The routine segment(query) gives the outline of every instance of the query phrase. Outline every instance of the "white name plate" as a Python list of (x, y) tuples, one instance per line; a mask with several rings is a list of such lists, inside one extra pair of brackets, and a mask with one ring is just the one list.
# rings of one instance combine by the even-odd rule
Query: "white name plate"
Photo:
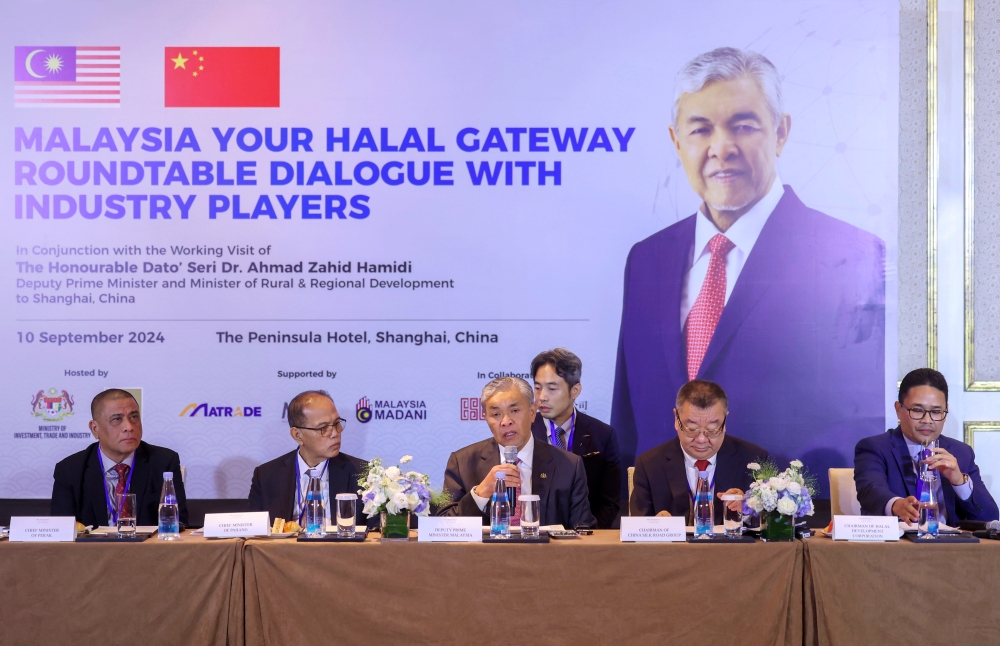
[(620, 542), (682, 542), (686, 541), (685, 522), (684, 517), (630, 517), (622, 516), (620, 530)]
[(76, 537), (75, 525), (76, 521), (74, 517), (11, 517), (9, 540), (13, 542), (74, 542)]
[(833, 519), (833, 540), (840, 540), (874, 542), (898, 541), (900, 534), (898, 520), (895, 516), (867, 516), (835, 515)]
[(482, 542), (481, 517), (427, 517), (418, 517), (418, 542)]
[(226, 537), (243, 537), (268, 535), (270, 531), (269, 516), (268, 512), (258, 512), (230, 513), (206, 514), (204, 522), (204, 536), (217, 538)]

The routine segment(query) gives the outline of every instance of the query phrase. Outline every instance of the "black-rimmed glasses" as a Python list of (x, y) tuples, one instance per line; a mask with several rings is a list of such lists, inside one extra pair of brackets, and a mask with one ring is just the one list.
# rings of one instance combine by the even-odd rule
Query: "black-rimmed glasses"
[(305, 427), (297, 426), (296, 428), (318, 432), (321, 437), (329, 437), (336, 432), (341, 434), (346, 426), (346, 420), (339, 418), (338, 420), (319, 427)]

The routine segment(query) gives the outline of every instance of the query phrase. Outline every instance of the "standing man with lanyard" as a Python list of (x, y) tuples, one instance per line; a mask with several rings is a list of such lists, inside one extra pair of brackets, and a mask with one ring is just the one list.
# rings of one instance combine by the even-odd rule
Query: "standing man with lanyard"
[[(326, 511), (327, 525), (331, 522), (331, 501), (339, 493), (357, 493), (359, 488), (358, 477), (366, 467), (366, 462), (340, 451), (342, 434), (347, 422), (339, 414), (333, 400), (326, 391), (314, 390), (301, 393), (292, 399), (288, 406), (288, 420), (291, 438), (299, 445), (297, 449), (257, 467), (254, 471), (248, 501), (250, 511), (268, 511), (272, 524), (275, 518), (294, 520), (303, 526), (304, 503), (310, 477), (315, 476), (321, 478)], [(358, 508), (358, 524), (367, 524), (360, 503)]]
[[(682, 516), (691, 521), (692, 500), (699, 472), (706, 471), (713, 491), (723, 494), (741, 494), (748, 489), (753, 480), (747, 464), (767, 459), (768, 455), (763, 448), (728, 434), (726, 424), (729, 412), (727, 395), (719, 385), (709, 381), (693, 380), (682, 386), (677, 395), (673, 416), (677, 437), (647, 451), (637, 457), (634, 475), (634, 489), (629, 502), (631, 516)], [(716, 523), (721, 524), (722, 504), (715, 506)]]
[(131, 393), (120, 389), (108, 389), (95, 396), (91, 405), (92, 419), (88, 425), (97, 442), (59, 462), (55, 468), (50, 514), (57, 516), (73, 516), (84, 525), (93, 526), (117, 525), (117, 496), (128, 492), (136, 495), (136, 524), (148, 526), (158, 524), (158, 509), (164, 472), (172, 472), (178, 501), (181, 528), (189, 522), (178, 453), (142, 441), (143, 430), (138, 404)]
[(535, 439), (569, 451), (581, 457), (586, 471), (591, 511), (601, 529), (612, 528), (618, 517), (622, 484), (620, 455), (617, 435), (611, 426), (576, 409), (575, 402), (581, 393), (582, 360), (564, 347), (539, 353), (532, 362), (531, 369), (538, 412), (532, 423), (531, 431)]

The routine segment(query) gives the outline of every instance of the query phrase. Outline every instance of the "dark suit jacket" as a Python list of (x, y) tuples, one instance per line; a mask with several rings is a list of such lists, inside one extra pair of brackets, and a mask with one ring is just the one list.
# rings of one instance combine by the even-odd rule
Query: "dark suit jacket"
[[(719, 383), (728, 393), (730, 410), (740, 413), (729, 423), (730, 432), (768, 448), (779, 460), (800, 459), (815, 473), (825, 473), (828, 468), (850, 466), (852, 447), (862, 438), (884, 429), (885, 362), (884, 243), (877, 237), (805, 206), (787, 185), (784, 194), (764, 226), (734, 286), (704, 358), (698, 377)], [(695, 237), (695, 214), (634, 245), (625, 267), (624, 294), (611, 421), (619, 434), (625, 466), (638, 454), (674, 436), (670, 414), (663, 409), (687, 380), (686, 341), (680, 318), (682, 287)], [(827, 498), (828, 482), (822, 477), (818, 498)]]
[[(917, 477), (901, 429), (896, 427), (878, 435), (858, 441), (855, 452), (855, 482), (863, 513), (870, 515), (884, 515), (886, 505), (892, 497), (916, 496)], [(968, 475), (973, 484), (973, 495), (967, 500), (963, 501), (958, 498), (951, 483), (947, 479), (941, 478), (948, 524), (955, 524), (959, 520), (987, 521), (1000, 519), (997, 505), (982, 481), (972, 448), (964, 443), (942, 435), (940, 439), (940, 446), (956, 457), (962, 472)]]
[[(586, 471), (590, 506), (599, 528), (605, 529), (612, 528), (618, 516), (620, 506), (621, 486), (621, 460), (617, 437), (613, 428), (597, 419), (577, 411), (572, 445), (568, 447), (571, 452), (581, 457)], [(550, 434), (548, 422), (538, 413), (531, 427), (536, 442), (548, 443)]]
[[(97, 452), (99, 444), (95, 442), (83, 450), (64, 459), (55, 466), (54, 481), (51, 503), (51, 514), (55, 516), (73, 516), (84, 525), (95, 526), (107, 526), (109, 521), (104, 479)], [(135, 452), (132, 467), (132, 476), (128, 492), (136, 495), (137, 513), (136, 519), (137, 525), (158, 525), (159, 507), (164, 472), (172, 472), (179, 508), (179, 518), (182, 528), (189, 523), (184, 485), (181, 477), (179, 455), (174, 451), (141, 441)], [(113, 465), (105, 464), (108, 469)]]
[[(669, 441), (642, 454), (637, 458), (633, 477), (634, 487), (630, 500), (630, 514), (634, 516), (654, 516), (661, 511), (667, 511), (673, 516), (691, 518), (690, 490), (685, 468), (684, 457), (678, 437)], [(737, 487), (746, 493), (754, 479), (746, 465), (752, 462), (760, 462), (768, 457), (767, 452), (759, 446), (733, 436), (727, 433), (717, 454), (714, 491), (718, 493)], [(722, 524), (723, 505), (716, 495), (714, 502), (716, 524)]]
[[(593, 527), (596, 523), (589, 506), (586, 471), (581, 457), (537, 440), (534, 445), (531, 484), (531, 491), (540, 498), (540, 520), (542, 525), (560, 524), (567, 528), (579, 526)], [(500, 464), (500, 451), (496, 440), (492, 438), (471, 445), (452, 453), (447, 464), (444, 479), (444, 489), (452, 494), (454, 502), (442, 507), (437, 515), (450, 516), (482, 516), (485, 524), (489, 524), (489, 503), (482, 512), (471, 495), (471, 489), (482, 482), (492, 468)]]
[[(299, 521), (294, 516), (296, 489), (296, 449), (275, 459), (257, 467), (254, 471), (248, 501), (249, 511), (268, 511), (271, 523), (276, 518)], [(344, 453), (340, 453), (329, 461), (328, 469), (329, 479), (329, 492), (331, 503), (339, 493), (357, 493), (359, 489), (358, 477), (366, 467), (366, 462)], [(358, 525), (377, 525), (378, 518), (369, 519), (362, 512), (363, 505), (359, 497), (357, 508)], [(336, 519), (336, 510), (331, 507), (330, 514), (332, 519)]]

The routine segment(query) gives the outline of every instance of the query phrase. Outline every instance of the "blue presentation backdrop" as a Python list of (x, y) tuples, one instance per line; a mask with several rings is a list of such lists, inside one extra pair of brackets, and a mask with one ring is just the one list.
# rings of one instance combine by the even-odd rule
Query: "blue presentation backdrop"
[[(476, 401), (487, 380), (505, 374), (525, 376), (537, 351), (565, 345), (585, 362), (580, 410), (610, 420), (626, 258), (632, 245), (694, 213), (698, 203), (668, 137), (674, 76), (687, 60), (719, 46), (761, 51), (778, 67), (793, 128), (777, 172), (805, 204), (875, 235), (886, 244), (885, 402), (895, 386), (898, 75), (898, 3), (778, 1), (506, 3), (490, 7), (459, 2), (286, 2), (185, 2), (161, 3), (7, 2), (0, 50), (9, 58), (0, 75), (9, 97), (0, 106), (0, 216), (3, 220), (0, 268), (0, 497), (48, 497), (54, 463), (92, 441), (88, 428), (90, 398), (107, 387), (142, 388), (144, 440), (179, 451), (190, 497), (245, 497), (253, 467), (293, 448), (284, 416), (287, 401), (302, 389), (326, 388), (348, 422), (343, 450), (361, 458), (415, 456), (413, 464), (439, 485), (448, 453), (488, 435)], [(849, 456), (853, 449), (834, 433), (824, 439), (836, 455)], [(208, 101), (249, 107), (172, 107)], [(663, 392), (666, 417), (675, 392)]]

